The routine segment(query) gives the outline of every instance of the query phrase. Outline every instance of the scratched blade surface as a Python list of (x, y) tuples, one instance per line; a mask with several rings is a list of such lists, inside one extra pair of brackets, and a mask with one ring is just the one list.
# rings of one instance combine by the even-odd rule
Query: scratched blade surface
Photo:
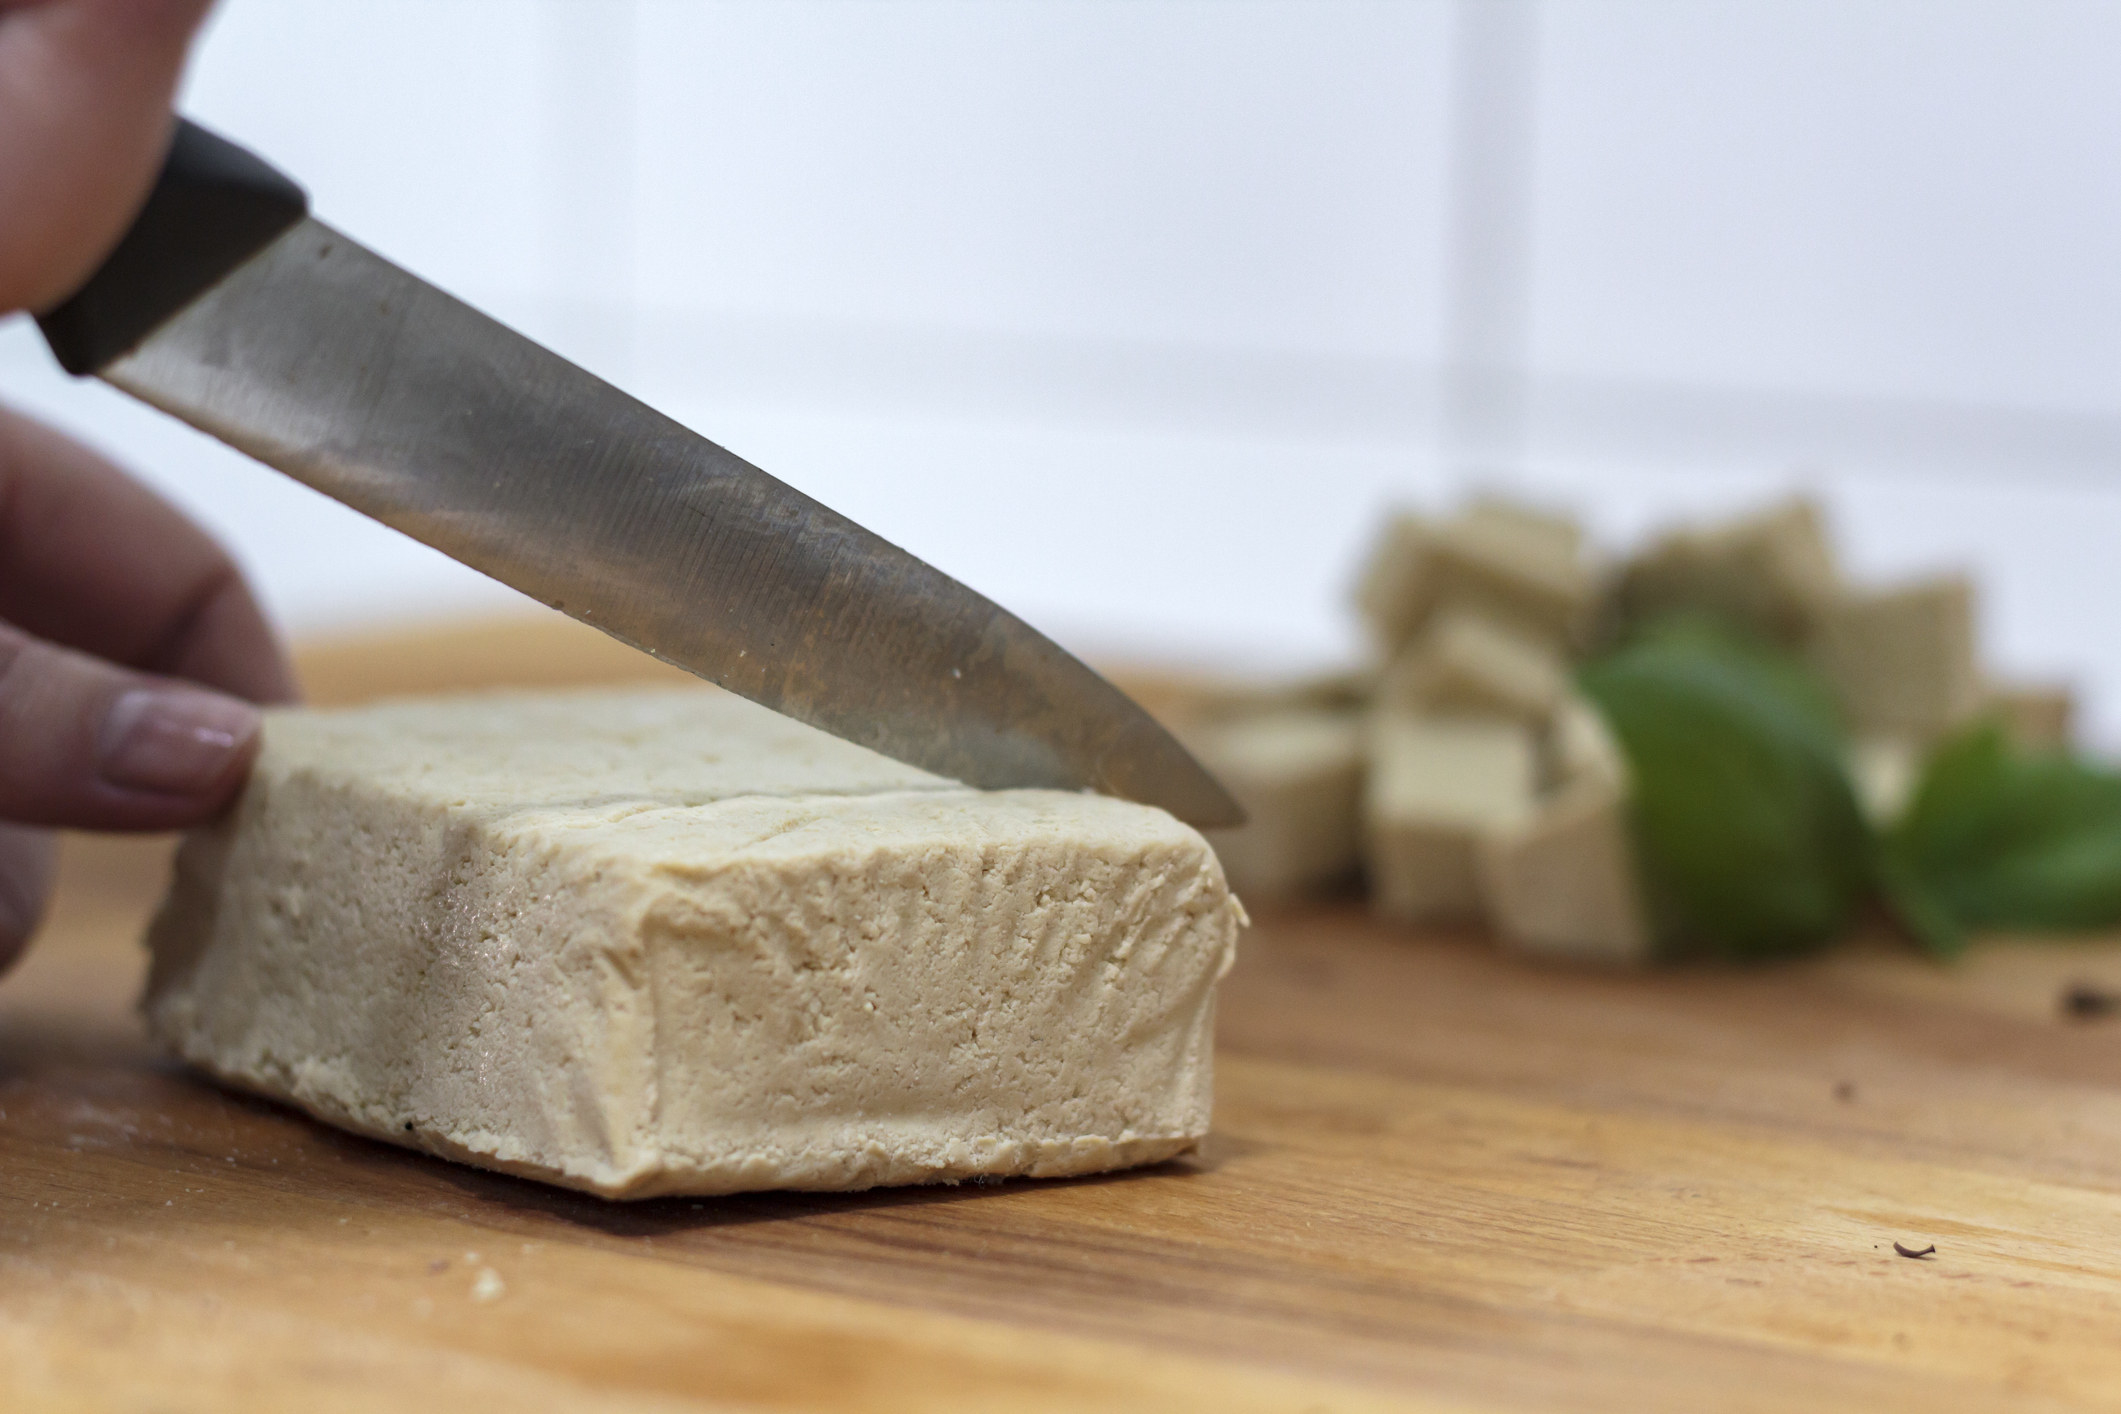
[(111, 383), (354, 508), (601, 630), (769, 707), (906, 762), (982, 787), (1089, 788), (1162, 807), (1198, 826), (1234, 824), (1243, 816), (1223, 790), (1166, 731), (1100, 676), (1006, 611), (835, 512), (312, 219), (303, 221), (101, 374)]

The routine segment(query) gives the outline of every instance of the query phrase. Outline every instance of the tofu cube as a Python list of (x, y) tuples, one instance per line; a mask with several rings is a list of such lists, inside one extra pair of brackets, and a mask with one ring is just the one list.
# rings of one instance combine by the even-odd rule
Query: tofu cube
[(1296, 708), (1214, 723), (1186, 732), (1186, 743), (1246, 809), (1248, 822), (1237, 829), (1208, 831), (1231, 887), (1250, 902), (1285, 900), (1323, 889), (1352, 877), (1360, 865), (1360, 804), (1364, 763), (1361, 718), (1354, 712)]
[(1428, 543), (1427, 592), (1432, 609), (1456, 607), (1475, 611), (1550, 644), (1557, 653), (1568, 653), (1582, 643), (1594, 599), (1595, 576), (1576, 549), (1549, 527), (1527, 518), (1498, 514), (1490, 511), (1468, 514), (1433, 527)]
[(1534, 726), (1545, 724), (1566, 696), (1569, 683), (1566, 663), (1547, 641), (1518, 631), (1479, 612), (1455, 607), (1440, 611), (1384, 673), (1378, 693), (1382, 704), (1427, 715), (1499, 715)]
[(1972, 587), (1964, 576), (1950, 575), (1876, 592), (1852, 593), (1839, 598), (1826, 615), (1812, 649), (1813, 660), (1835, 689), (1856, 735), (1907, 736), (1919, 742), (1931, 741), (1980, 711), (1985, 691), (1976, 657)]
[(1479, 853), (1482, 885), (1493, 927), (1509, 949), (1529, 955), (1611, 965), (1638, 965), (1650, 959), (1653, 947), (1640, 892), (1623, 794), (1607, 785), (1590, 782), (1556, 792), (1519, 826), (1484, 836)]
[(1386, 710), (1372, 718), (1364, 809), (1364, 848), (1375, 910), (1388, 917), (1427, 922), (1471, 922), (1481, 919), (1484, 901), (1476, 859), (1483, 836), (1517, 827), (1533, 814), (1535, 768), (1533, 735), (1529, 728), (1508, 720), (1428, 717)]
[(1432, 601), (1429, 554), (1430, 524), (1424, 517), (1402, 512), (1389, 517), (1367, 558), (1355, 589), (1355, 603), (1379, 657), (1390, 659), (1415, 635), (1428, 614)]
[(1566, 517), (1494, 497), (1475, 499), (1456, 516), (1438, 522), (1403, 512), (1389, 520), (1368, 558), (1357, 588), (1356, 601), (1379, 655), (1386, 660), (1398, 654), (1439, 610), (1453, 606), (1480, 612), (1565, 651), (1580, 643), (1594, 598), (1595, 578), (1585, 559), (1580, 528)]
[(1841, 582), (1819, 507), (1808, 499), (1796, 498), (1756, 514), (1711, 527), (1687, 527), (1666, 535), (1626, 565), (1610, 585), (1598, 613), (1600, 635), (1610, 640), (1666, 615), (1687, 611), (1714, 615), (1789, 647), (1809, 641), (1841, 592)]
[(1583, 555), (1585, 545), (1582, 527), (1574, 518), (1554, 511), (1494, 495), (1478, 495), (1468, 502), (1460, 516), (1468, 522), (1493, 524), (1505, 534), (1524, 543), (1537, 545), (1540, 558), (1556, 561), (1576, 561)]
[(2062, 750), (2072, 743), (2075, 712), (2074, 694), (2068, 686), (2059, 684), (1997, 684), (1990, 687), (1987, 707), (2000, 717), (2009, 736), (2021, 746), (2039, 750)]

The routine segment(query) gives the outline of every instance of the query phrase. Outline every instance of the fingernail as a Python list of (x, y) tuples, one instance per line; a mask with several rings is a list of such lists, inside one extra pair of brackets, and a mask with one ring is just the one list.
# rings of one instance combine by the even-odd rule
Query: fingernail
[(260, 713), (247, 703), (207, 692), (178, 688), (129, 690), (117, 698), (107, 714), (99, 742), (99, 772), (107, 783), (130, 790), (180, 795), (205, 793), (224, 783), (255, 742), (260, 724)]

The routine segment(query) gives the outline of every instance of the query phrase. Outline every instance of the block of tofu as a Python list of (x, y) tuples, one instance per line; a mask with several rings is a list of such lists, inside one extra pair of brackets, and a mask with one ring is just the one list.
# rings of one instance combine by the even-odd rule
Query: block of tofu
[(1471, 609), (1453, 607), (1440, 610), (1385, 671), (1379, 683), (1379, 704), (1427, 715), (1500, 715), (1534, 726), (1544, 725), (1566, 697), (1569, 682), (1566, 662), (1547, 640), (1527, 634)]
[(209, 1073), (375, 1138), (616, 1198), (786, 1188), (838, 1190), (984, 1176), (1078, 1174), (1155, 1161), (1193, 1146), (1209, 1125), (1213, 988), (1231, 961), (1241, 914), (1204, 839), (1158, 810), (1080, 793), (974, 791), (875, 755), (709, 688), (484, 696), (270, 715), (253, 780), (227, 820), (188, 838), (148, 940), (153, 962), (142, 1010), (158, 1040)]
[(1635, 965), (1651, 960), (1652, 946), (1635, 868), (1624, 796), (1611, 786), (1591, 781), (1555, 792), (1518, 826), (1484, 836), (1479, 851), (1481, 880), (1491, 923), (1507, 947), (1525, 954), (1604, 964)]
[(1208, 832), (1232, 889), (1250, 901), (1290, 899), (1352, 878), (1360, 863), (1360, 802), (1363, 772), (1362, 719), (1354, 712), (1295, 708), (1219, 722), (1185, 733), (1186, 743), (1237, 799), (1249, 818), (1241, 828)]
[(1934, 739), (1979, 711), (1986, 695), (1976, 656), (1972, 588), (1964, 576), (1948, 575), (1876, 592), (1849, 593), (1839, 598), (1827, 613), (1812, 647), (1813, 660), (1836, 690), (1855, 734)]
[(1819, 507), (1805, 498), (1794, 498), (1763, 511), (1718, 525), (1682, 528), (1666, 535), (1625, 565), (1608, 586), (1598, 615), (1604, 637), (1615, 638), (1642, 624), (1675, 612), (1704, 612), (1735, 622), (1776, 642), (1796, 647), (1810, 639), (1841, 592), (1841, 582)]
[(1533, 813), (1535, 766), (1533, 736), (1528, 728), (1508, 720), (1426, 717), (1388, 710), (1379, 712), (1370, 722), (1369, 765), (1364, 798), (1364, 852), (1375, 909), (1384, 915), (1417, 921), (1470, 922), (1482, 917), (1483, 899), (1476, 859), (1482, 837), (1519, 826)]

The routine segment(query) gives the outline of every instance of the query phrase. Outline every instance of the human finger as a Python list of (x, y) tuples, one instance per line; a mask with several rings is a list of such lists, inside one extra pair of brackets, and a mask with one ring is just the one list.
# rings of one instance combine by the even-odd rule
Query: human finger
[(31, 634), (140, 671), (185, 678), (256, 701), (291, 701), (296, 693), (286, 658), (237, 567), (218, 543), (176, 508), (91, 449), (30, 419), (0, 409), (0, 618)]
[(195, 825), (225, 807), (240, 787), (258, 748), (262, 714), (251, 703), (180, 680), (134, 672), (0, 625), (0, 820), (35, 825), (121, 830), (166, 830)]

